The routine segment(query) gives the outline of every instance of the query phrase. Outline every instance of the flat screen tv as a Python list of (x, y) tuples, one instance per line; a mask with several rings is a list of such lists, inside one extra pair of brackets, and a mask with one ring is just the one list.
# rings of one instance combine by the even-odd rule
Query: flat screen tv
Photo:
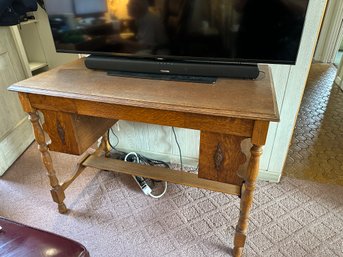
[(168, 75), (209, 76), (254, 78), (258, 76), (257, 63), (286, 64), (295, 64), (297, 57), (305, 20), (309, 0), (58, 0), (44, 0), (54, 38), (55, 45), (57, 52), (92, 54), (86, 61), (86, 67), (94, 69), (101, 69), (124, 73), (164, 74)]

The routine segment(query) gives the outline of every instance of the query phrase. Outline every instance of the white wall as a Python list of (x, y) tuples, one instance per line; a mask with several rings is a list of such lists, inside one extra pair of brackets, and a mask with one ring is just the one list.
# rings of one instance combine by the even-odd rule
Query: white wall
[[(310, 0), (303, 36), (299, 52), (298, 60), (296, 66), (284, 65), (271, 65), (281, 119), (280, 123), (272, 123), (269, 130), (267, 141), (261, 163), (260, 178), (265, 180), (274, 181), (279, 181), (287, 154), (290, 141), (292, 136), (297, 114), (299, 109), (303, 93), (317, 40), (320, 27), (327, 0)], [(128, 151), (137, 151), (149, 155), (162, 158), (168, 161), (178, 162), (178, 152), (171, 129), (171, 128), (132, 122), (120, 121), (118, 130), (118, 124), (113, 128), (120, 140), (118, 148), (124, 149)], [(183, 155), (185, 159), (185, 163), (196, 166), (199, 148), (199, 131), (180, 129), (176, 129), (181, 146)], [(116, 138), (112, 136), (111, 139), (114, 145), (116, 142)]]

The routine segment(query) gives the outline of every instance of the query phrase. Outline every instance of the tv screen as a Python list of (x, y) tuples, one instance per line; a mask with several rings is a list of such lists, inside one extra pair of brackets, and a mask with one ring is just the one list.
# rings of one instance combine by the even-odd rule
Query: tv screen
[(106, 0), (74, 0), (73, 3), (74, 1), (75, 14), (78, 15), (89, 15), (96, 14), (100, 13), (101, 14), (105, 13), (107, 10), (107, 4)]
[(309, 0), (141, 0), (45, 0), (46, 7), (57, 51), (62, 52), (94, 54), (133, 58), (147, 58), (156, 59), (203, 61), (243, 63), (268, 63), (295, 64), (299, 47)]

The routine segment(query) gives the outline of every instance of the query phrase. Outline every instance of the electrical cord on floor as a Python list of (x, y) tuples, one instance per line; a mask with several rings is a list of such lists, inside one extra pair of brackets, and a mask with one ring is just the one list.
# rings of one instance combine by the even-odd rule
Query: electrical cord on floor
[[(113, 128), (109, 128), (111, 129), (108, 132), (108, 140), (109, 144), (114, 151), (119, 155), (119, 158), (125, 161), (129, 161), (148, 165), (155, 166), (162, 166), (167, 168), (171, 168), (169, 164), (163, 161), (148, 158), (140, 154), (134, 152), (126, 153), (122, 151), (120, 151), (116, 148), (119, 144), (119, 139), (118, 137), (113, 130)], [(137, 176), (133, 176), (136, 182), (144, 193), (145, 194), (156, 199), (161, 197), (166, 193), (167, 189), (167, 182), (163, 180), (164, 184), (164, 189), (162, 193), (158, 195), (156, 195), (152, 194), (152, 190), (148, 184), (146, 183), (146, 179), (142, 177)], [(175, 129), (176, 128), (172, 127), (173, 135), (174, 133), (174, 138), (178, 148), (179, 152), (181, 171), (183, 171), (183, 164), (181, 147), (180, 146)], [(114, 137), (115, 137), (117, 141), (115, 145), (113, 145), (110, 139), (110, 133), (112, 133)], [(130, 160), (127, 159), (131, 156), (134, 156), (134, 158)], [(151, 180), (157, 182), (161, 182), (163, 181)]]
[[(119, 144), (119, 139), (118, 137), (113, 130), (113, 128), (112, 127), (109, 131), (108, 136), (108, 140), (109, 144), (113, 150), (115, 150), (119, 155), (120, 153), (121, 157), (120, 159), (124, 160), (124, 158), (127, 153), (119, 150), (116, 148)], [(142, 163), (153, 166), (162, 166), (166, 168), (170, 168), (170, 166), (169, 164), (165, 162), (160, 160), (156, 160), (151, 158), (146, 157), (140, 154), (137, 154), (140, 159), (140, 163)], [(114, 137), (115, 137), (117, 141), (115, 145), (113, 145), (110, 139), (110, 133), (112, 133)], [(176, 133), (175, 135), (176, 141), (179, 147), (180, 158), (181, 162), (182, 160), (181, 150), (177, 140)]]
[[(169, 164), (163, 161), (150, 158), (144, 156), (140, 154), (133, 152), (128, 153), (121, 151), (116, 148), (117, 147), (119, 143), (119, 139), (118, 137), (113, 130), (113, 128), (111, 128), (108, 132), (108, 140), (109, 144), (114, 151), (121, 160), (143, 164), (153, 166), (161, 166), (166, 168), (170, 168)], [(163, 192), (159, 195), (153, 195), (150, 186), (146, 183), (146, 179), (142, 177), (134, 176), (133, 177), (144, 193), (156, 199), (161, 197), (166, 193), (167, 189), (167, 182), (163, 180), (164, 184), (164, 188)], [(110, 137), (110, 132), (114, 135), (117, 140), (116, 144), (114, 146), (112, 143)], [(152, 182), (163, 182), (158, 180), (153, 180), (151, 179)], [(128, 158), (131, 157), (130, 159)]]
[[(134, 176), (134, 175), (132, 176), (143, 192), (144, 194), (156, 199), (160, 198), (166, 193), (167, 189), (167, 183), (168, 182), (164, 181), (164, 189), (162, 193), (158, 195), (156, 195), (152, 194), (152, 190), (148, 184), (146, 182), (145, 178), (138, 176)], [(129, 157), (132, 155), (136, 158), (132, 159), (132, 162), (139, 163), (140, 163), (140, 159), (138, 154), (134, 152), (131, 152), (127, 154), (124, 159), (125, 162), (129, 161), (128, 158)]]

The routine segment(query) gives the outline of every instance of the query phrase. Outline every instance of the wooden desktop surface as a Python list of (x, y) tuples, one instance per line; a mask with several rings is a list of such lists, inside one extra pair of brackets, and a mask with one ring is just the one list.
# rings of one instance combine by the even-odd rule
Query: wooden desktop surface
[(244, 80), (219, 78), (215, 84), (208, 84), (168, 81), (142, 79), (107, 76), (106, 72), (86, 69), (83, 58), (74, 62), (56, 68), (49, 71), (12, 85), (9, 90), (26, 93), (83, 100), (106, 103), (172, 111), (236, 118), (250, 119), (255, 120), (278, 121), (279, 117), (271, 74), (268, 66), (264, 65), (260, 66), (261, 73), (259, 78), (255, 80)]

